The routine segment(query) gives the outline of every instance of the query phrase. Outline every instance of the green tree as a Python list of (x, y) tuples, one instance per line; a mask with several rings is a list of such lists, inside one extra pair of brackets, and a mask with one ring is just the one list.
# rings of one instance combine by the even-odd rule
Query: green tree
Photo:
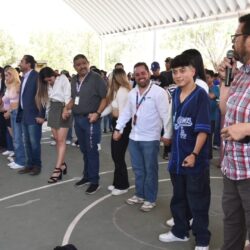
[(11, 64), (15, 63), (17, 59), (16, 52), (16, 47), (15, 43), (13, 39), (9, 34), (2, 30), (0, 30), (0, 65), (3, 66), (8, 65), (6, 64)]
[(234, 32), (235, 28), (234, 25), (234, 21), (230, 20), (229, 21), (210, 23), (195, 25), (188, 27), (178, 28), (172, 29), (164, 34), (160, 45), (162, 49), (176, 51), (177, 54), (181, 53), (184, 49), (195, 48), (200, 51), (203, 57), (204, 62), (207, 67), (213, 67), (215, 71), (218, 65), (226, 54), (226, 52), (230, 47), (231, 43), (230, 39), (230, 35)]

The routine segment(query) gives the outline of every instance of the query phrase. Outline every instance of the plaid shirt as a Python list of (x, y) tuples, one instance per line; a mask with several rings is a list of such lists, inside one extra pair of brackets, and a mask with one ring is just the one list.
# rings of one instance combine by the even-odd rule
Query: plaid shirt
[[(238, 123), (250, 123), (250, 65), (243, 65), (238, 74), (234, 77), (227, 102), (227, 109), (225, 117), (225, 127)], [(250, 178), (250, 143), (242, 143), (234, 141), (226, 141), (225, 144), (223, 161), (222, 162), (222, 171), (229, 179), (236, 180), (242, 180)]]

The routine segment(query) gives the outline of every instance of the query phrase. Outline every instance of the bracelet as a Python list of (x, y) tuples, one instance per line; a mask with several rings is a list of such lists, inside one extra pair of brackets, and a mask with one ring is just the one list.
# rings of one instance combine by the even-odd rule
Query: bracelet
[(115, 128), (114, 131), (120, 132), (120, 130)]
[(194, 152), (190, 153), (195, 156), (195, 160), (198, 156), (198, 154)]
[(97, 111), (96, 112), (100, 118), (101, 114), (101, 113)]

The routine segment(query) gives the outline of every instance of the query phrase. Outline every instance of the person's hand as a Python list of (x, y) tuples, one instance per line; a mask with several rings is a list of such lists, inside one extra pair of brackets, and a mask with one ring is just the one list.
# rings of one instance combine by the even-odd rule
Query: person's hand
[(3, 114), (5, 119), (6, 119), (6, 120), (10, 118), (10, 112), (8, 110), (7, 112), (3, 112), (5, 113)]
[(118, 131), (114, 131), (113, 136), (113, 140), (115, 141), (119, 141), (121, 138), (122, 134)]
[(44, 118), (36, 117), (35, 119), (38, 124), (43, 124), (44, 122)]
[(72, 110), (70, 110), (64, 109), (62, 113), (62, 119), (65, 120), (66, 120), (71, 116)]
[(236, 62), (234, 58), (232, 60), (233, 64), (231, 66), (231, 60), (229, 58), (225, 57), (223, 61), (219, 64), (218, 69), (217, 69), (220, 76), (222, 80), (225, 80), (226, 76), (226, 68), (229, 67), (227, 68), (232, 68), (232, 71), (233, 75), (235, 74), (236, 70)]
[(88, 116), (90, 124), (91, 123), (92, 123), (96, 122), (99, 118), (99, 114), (97, 113), (90, 113)]
[(182, 164), (183, 167), (194, 167), (196, 158), (195, 159), (195, 155), (191, 154), (187, 156), (184, 160)]
[(166, 138), (162, 137), (161, 138), (161, 142), (163, 142), (165, 146), (170, 146), (171, 144), (171, 139)]
[(238, 141), (249, 135), (247, 131), (249, 126), (249, 124), (247, 123), (239, 123), (226, 127), (221, 130), (221, 135), (224, 140), (233, 141)]

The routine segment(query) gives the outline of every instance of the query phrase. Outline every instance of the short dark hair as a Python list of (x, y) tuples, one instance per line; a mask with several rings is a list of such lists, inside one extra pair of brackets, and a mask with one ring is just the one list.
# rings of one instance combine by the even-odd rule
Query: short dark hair
[(88, 62), (89, 62), (86, 56), (82, 54), (80, 54), (76, 55), (73, 59), (73, 63), (75, 63), (76, 60), (83, 59), (87, 61)]
[(213, 70), (205, 69), (205, 73), (211, 77), (215, 77), (215, 74)]
[(191, 66), (193, 66), (195, 69), (195, 65), (193, 59), (189, 55), (183, 54), (179, 54), (181, 55), (177, 55), (174, 59), (172, 59), (171, 63), (171, 67), (172, 69), (180, 67)]
[(146, 71), (149, 72), (149, 69), (146, 63), (144, 62), (139, 62), (134, 65), (134, 69), (141, 66), (145, 67)]
[(36, 62), (33, 56), (31, 55), (24, 55), (24, 61), (25, 59), (26, 63), (29, 63), (31, 68), (31, 69), (35, 69)]
[(239, 22), (242, 23), (243, 23), (242, 32), (243, 34), (247, 34), (250, 35), (250, 14), (245, 14), (247, 15), (244, 15), (240, 17), (239, 18)]

